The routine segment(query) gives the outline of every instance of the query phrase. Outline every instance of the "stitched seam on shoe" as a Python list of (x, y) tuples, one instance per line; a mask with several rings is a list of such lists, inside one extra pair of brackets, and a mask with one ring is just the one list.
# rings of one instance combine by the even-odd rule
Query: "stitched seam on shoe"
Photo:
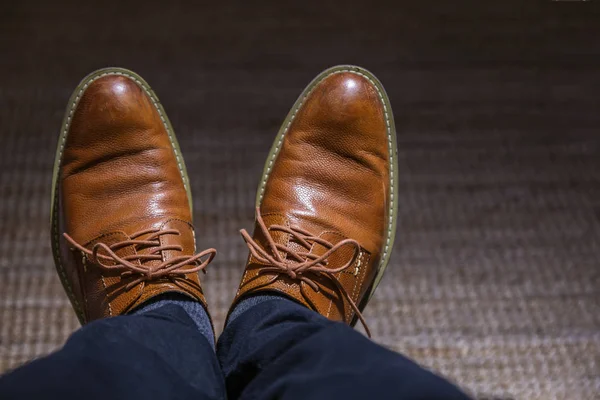
[[(329, 304), (326, 316), (328, 319), (330, 316), (331, 310), (333, 302), (333, 299), (331, 299), (329, 303)], [(343, 300), (342, 301), (343, 303)]]
[[(112, 308), (110, 302), (108, 302), (108, 306), (109, 316), (113, 316), (113, 313)], [(105, 280), (103, 276), (101, 276), (101, 280), (104, 288), (105, 293), (107, 290), (107, 288)]]
[(394, 159), (391, 126), (389, 112), (380, 89), (371, 78), (360, 72), (348, 69), (334, 71), (324, 76), (318, 81), (314, 85), (304, 96), (293, 112), (291, 117), (286, 126), (279, 139), (275, 150), (269, 159), (269, 163), (260, 187), (260, 202), (262, 202), (267, 181), (276, 158), (277, 157), (284, 139), (299, 110), (309, 96), (323, 80), (335, 74), (347, 72), (361, 76), (369, 81), (376, 90), (379, 98), (383, 107), (385, 121), (386, 125), (388, 148), (390, 167), (390, 201), (387, 233), (384, 251), (381, 258), (380, 267), (384, 263), (389, 250), (391, 238), (393, 222), (393, 210), (396, 199), (394, 197)]
[[(351, 300), (355, 302), (355, 298), (356, 288), (357, 288), (360, 277), (361, 276), (354, 276), (354, 284), (351, 296)], [(346, 314), (346, 305), (344, 305), (344, 311), (345, 315), (344, 316), (347, 321), (351, 321), (351, 315), (353, 311), (352, 309), (348, 311), (348, 314)], [(356, 261), (356, 263), (360, 263), (362, 262), (363, 254), (361, 250), (360, 255)], [(354, 268), (359, 268), (358, 266)]]
[(169, 219), (168, 219), (162, 223), (161, 228), (162, 228), (170, 222), (175, 221), (181, 222), (187, 225), (190, 229), (193, 237), (194, 247), (194, 252), (196, 252), (196, 240), (195, 229), (193, 225), (193, 224), (188, 221), (182, 219), (176, 218), (171, 218)]
[[(86, 244), (86, 246), (95, 241), (98, 241), (103, 238), (120, 234), (120, 232), (109, 232), (111, 233), (107, 233), (99, 235), (98, 237), (93, 239)], [(107, 287), (106, 282), (104, 276), (101, 275), (101, 279), (105, 293), (107, 291)], [(113, 316), (112, 306), (111, 306), (110, 302), (108, 302), (108, 306), (109, 316)], [(87, 296), (84, 296), (84, 300), (86, 305), (86, 309), (89, 313), (89, 309), (88, 300)], [(87, 256), (85, 256), (86, 258), (87, 260)]]
[[(150, 89), (145, 87), (142, 82), (132, 75), (118, 71), (103, 73), (91, 79), (84, 84), (71, 104), (69, 110), (62, 134), (62, 138), (58, 158), (58, 165), (62, 164), (62, 158), (67, 137), (67, 133), (70, 126), (72, 117), (77, 105), (86, 89), (94, 82), (101, 77), (116, 75), (125, 76), (134, 81), (149, 97), (158, 113), (166, 132), (174, 152), (184, 187), (187, 193), (188, 190), (182, 163), (175, 144), (174, 137), (158, 104), (159, 103), (152, 94)], [(62, 264), (60, 253), (60, 244), (58, 230), (58, 220), (56, 213), (58, 210), (58, 195), (55, 194), (54, 226), (55, 248), (55, 252), (63, 281), (70, 297), (76, 305), (77, 311), (83, 316), (84, 322), (86, 319), (81, 309), (81, 306), (75, 296), (72, 288), (68, 280)], [(56, 184), (58, 185), (59, 176), (58, 175)]]
[[(338, 236), (341, 240), (345, 239), (345, 236), (344, 236), (340, 233), (336, 231), (324, 231), (318, 236), (321, 237), (325, 234), (328, 233)], [(329, 302), (328, 308), (326, 316), (328, 319), (330, 316), (331, 310), (334, 300), (333, 296)], [(310, 253), (314, 247), (314, 242), (311, 248)], [(342, 305), (344, 301), (342, 298)], [(340, 276), (341, 278), (341, 273)]]
[[(369, 264), (371, 255), (368, 253), (363, 252), (361, 255), (361, 265), (363, 266), (360, 270), (360, 274), (356, 277), (356, 281), (355, 287), (352, 294), (352, 298), (354, 299), (356, 295), (360, 294), (360, 288), (362, 288), (367, 270), (366, 266)], [(351, 321), (354, 316), (355, 312), (354, 310), (351, 310), (347, 318)], [(358, 294), (357, 292), (358, 289)]]
[[(357, 273), (354, 280), (355, 280), (351, 296), (353, 301), (354, 301), (355, 296), (357, 287), (358, 285), (359, 279), (356, 278), (358, 278), (358, 274)], [(362, 275), (362, 269), (364, 269), (359, 267), (362, 266), (362, 262), (364, 254), (361, 250), (361, 252), (359, 258), (355, 262), (360, 264), (354, 268), (360, 268), (360, 272)]]

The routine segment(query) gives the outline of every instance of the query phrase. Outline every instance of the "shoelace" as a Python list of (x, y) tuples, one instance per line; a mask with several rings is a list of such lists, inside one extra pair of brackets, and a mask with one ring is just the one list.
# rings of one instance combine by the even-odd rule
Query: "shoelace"
[[(315, 281), (305, 274), (312, 273), (330, 280), (347, 300), (361, 322), (368, 336), (372, 337), (370, 331), (358, 307), (349, 294), (334, 275), (349, 268), (354, 262), (360, 250), (360, 246), (358, 242), (352, 239), (344, 239), (334, 245), (328, 241), (313, 235), (309, 232), (293, 225), (289, 227), (275, 224), (267, 227), (260, 213), (260, 209), (256, 208), (256, 219), (261, 230), (267, 241), (269, 249), (265, 249), (253, 239), (245, 229), (239, 230), (254, 259), (269, 266), (262, 267), (259, 273), (273, 272), (277, 274), (285, 274), (294, 280), (298, 280), (305, 283), (312, 288), (315, 292), (319, 292), (319, 287)], [(327, 258), (336, 251), (345, 245), (353, 245), (356, 250), (354, 256), (343, 266), (335, 268), (327, 268)], [(281, 231), (289, 234), (307, 250), (306, 252), (294, 250), (281, 244), (276, 244), (269, 231)], [(320, 256), (309, 253), (313, 243), (317, 243), (329, 250)], [(308, 300), (301, 284), (300, 289), (303, 296)], [(287, 254), (286, 260), (281, 256), (280, 251)]]
[[(155, 266), (144, 265), (144, 261), (157, 260), (162, 260), (161, 251), (183, 251), (182, 245), (160, 245), (160, 236), (165, 235), (180, 235), (180, 231), (173, 229), (148, 229), (130, 235), (130, 239), (113, 244), (109, 246), (104, 243), (96, 243), (91, 250), (86, 248), (75, 241), (72, 237), (65, 233), (63, 235), (68, 242), (77, 250), (90, 257), (92, 263), (107, 271), (121, 271), (121, 276), (140, 275), (126, 285), (126, 290), (130, 290), (139, 283), (163, 277), (181, 276), (204, 270), (216, 255), (216, 250), (211, 248), (192, 256), (182, 256), (174, 257)], [(127, 246), (133, 246), (137, 249), (142, 248), (152, 248), (147, 254), (136, 254), (120, 257), (115, 252)], [(196, 265), (192, 268), (183, 268), (190, 265)], [(99, 254), (101, 249), (107, 254)], [(107, 260), (116, 264), (106, 264)], [(132, 263), (136, 260), (139, 260), (139, 264)], [(150, 235), (143, 239), (138, 239), (146, 235)], [(203, 256), (209, 256), (203, 260)]]

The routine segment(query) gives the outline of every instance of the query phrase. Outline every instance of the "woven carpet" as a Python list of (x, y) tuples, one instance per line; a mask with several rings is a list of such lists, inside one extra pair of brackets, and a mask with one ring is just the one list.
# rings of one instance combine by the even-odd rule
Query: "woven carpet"
[(10, 2), (0, 4), (0, 373), (59, 348), (78, 324), (53, 268), (49, 238), (50, 178), (59, 126), (70, 93), (85, 74), (103, 66), (129, 67), (147, 79), (163, 102), (178, 135), (192, 180), (198, 247), (216, 247), (219, 253), (204, 283), (214, 318), (220, 327), (241, 275), (247, 252), (237, 230), (252, 227), (254, 196), (263, 163), (280, 123), (303, 88), (322, 68), (341, 63), (356, 63), (373, 71), (387, 88), (397, 120), (400, 169), (399, 232), (390, 267), (365, 315), (377, 341), (444, 375), (478, 397), (492, 399), (597, 399), (600, 392), (600, 129), (600, 15), (584, 2), (548, 2), (545, 6), (515, 2), (395, 2), (392, 9), (373, 2), (318, 2), (318, 7), (273, 1), (258, 8), (254, 2), (211, 4), (172, 2), (153, 3), (27, 2)]

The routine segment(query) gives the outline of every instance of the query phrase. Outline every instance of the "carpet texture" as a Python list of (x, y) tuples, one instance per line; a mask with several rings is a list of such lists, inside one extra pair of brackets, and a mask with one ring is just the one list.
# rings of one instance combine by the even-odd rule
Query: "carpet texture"
[(257, 6), (252, 2), (213, 4), (174, 2), (105, 3), (39, 2), (4, 2), (0, 7), (0, 373), (58, 348), (78, 324), (54, 270), (49, 240), (50, 180), (57, 135), (69, 95), (84, 74), (105, 66), (122, 66), (140, 73), (158, 94), (174, 126), (190, 172), (199, 248), (216, 247), (219, 252), (203, 283), (216, 324), (220, 328), (239, 281), (247, 252), (237, 230), (252, 227), (254, 197), (264, 160), (278, 128), (295, 99), (314, 76), (330, 65), (353, 62), (372, 70), (386, 86), (397, 120), (400, 170), (399, 229), (391, 265), (365, 315), (376, 340), (445, 375), (481, 399), (599, 399), (600, 387), (600, 70), (599, 14), (584, 2), (548, 2), (544, 7), (513, 2), (426, 2), (397, 1), (391, 9), (373, 2), (318, 3), (318, 8), (286, 2)]

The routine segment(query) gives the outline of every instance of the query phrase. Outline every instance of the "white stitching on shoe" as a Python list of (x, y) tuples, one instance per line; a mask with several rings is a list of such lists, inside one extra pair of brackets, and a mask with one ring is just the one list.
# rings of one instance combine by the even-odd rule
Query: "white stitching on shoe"
[[(113, 316), (113, 312), (112, 309), (111, 304), (109, 301), (108, 304), (109, 316)], [(102, 283), (105, 291), (107, 290), (107, 287), (104, 276), (101, 276)], [(86, 304), (87, 302), (87, 297), (86, 299)]]

